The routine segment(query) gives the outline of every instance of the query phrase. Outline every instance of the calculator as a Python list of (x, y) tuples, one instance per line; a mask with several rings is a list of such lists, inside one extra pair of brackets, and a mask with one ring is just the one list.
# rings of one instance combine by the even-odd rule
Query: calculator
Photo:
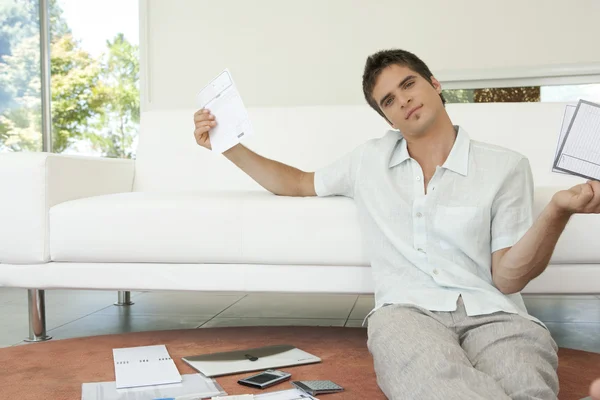
[(297, 388), (313, 396), (315, 395), (327, 393), (339, 392), (344, 390), (342, 387), (329, 380), (313, 380), (311, 381), (292, 381), (291, 383)]

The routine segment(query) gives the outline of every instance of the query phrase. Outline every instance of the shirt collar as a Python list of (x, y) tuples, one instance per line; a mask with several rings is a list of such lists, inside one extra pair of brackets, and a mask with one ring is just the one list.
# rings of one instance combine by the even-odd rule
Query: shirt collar
[[(458, 130), (457, 137), (449, 155), (442, 167), (443, 168), (451, 170), (464, 176), (466, 176), (468, 172), (470, 141), (469, 134), (462, 128), (457, 126)], [(409, 152), (408, 152), (406, 140), (400, 135), (399, 142), (389, 162), (389, 168), (391, 168), (402, 163), (410, 158)]]

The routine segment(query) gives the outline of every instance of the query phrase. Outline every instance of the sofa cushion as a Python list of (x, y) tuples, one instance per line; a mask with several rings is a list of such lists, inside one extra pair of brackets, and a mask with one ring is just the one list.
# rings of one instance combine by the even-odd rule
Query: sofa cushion
[[(138, 192), (108, 195), (70, 201), (52, 207), (50, 211), (50, 250), (52, 261), (94, 262), (218, 263), (364, 266), (369, 264), (363, 248), (354, 201), (342, 197), (322, 198), (296, 198), (276, 196), (266, 192)], [(596, 263), (600, 258), (600, 247), (595, 243), (600, 235), (600, 215), (574, 215), (568, 225), (557, 246), (552, 259), (553, 264)], [(535, 215), (539, 214), (557, 189), (537, 187), (535, 193)]]
[(351, 200), (344, 198), (296, 198), (276, 196), (264, 191), (249, 192), (190, 192), (168, 193), (134, 192), (95, 197), (62, 203), (50, 209), (50, 251), (52, 261), (97, 262), (215, 263), (295, 264), (300, 265), (369, 265), (362, 249), (355, 208)]

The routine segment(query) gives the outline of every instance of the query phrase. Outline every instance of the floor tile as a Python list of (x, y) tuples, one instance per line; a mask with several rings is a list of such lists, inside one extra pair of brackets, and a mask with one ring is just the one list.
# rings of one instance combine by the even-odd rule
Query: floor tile
[(563, 347), (600, 353), (600, 323), (569, 323), (547, 322), (545, 323), (559, 347)]
[[(47, 330), (55, 328), (83, 317), (91, 314), (98, 310), (100, 306), (96, 307), (78, 304), (66, 307), (54, 308), (46, 308), (46, 324)], [(28, 306), (19, 304), (9, 304), (0, 307), (0, 326), (13, 326), (23, 330), (23, 337), (28, 334), (29, 319), (28, 312)]]
[(363, 322), (363, 319), (350, 319), (346, 322), (345, 327), (352, 328), (365, 328), (366, 330), (367, 325), (366, 323), (364, 327), (362, 326)]
[(222, 294), (208, 294), (200, 292), (149, 292), (132, 299), (135, 305), (124, 307), (111, 307), (101, 310), (96, 314), (103, 315), (124, 316), (128, 315), (137, 316), (165, 315), (174, 316), (189, 316), (200, 317), (206, 320), (211, 318), (244, 297), (243, 294), (228, 295)]
[(100, 315), (99, 315), (91, 315), (49, 331), (49, 334), (55, 339), (63, 339), (77, 337), (134, 332), (160, 330), (187, 329), (196, 328), (207, 321), (200, 318), (189, 316), (190, 317), (167, 316), (163, 315), (143, 316)]
[[(44, 291), (46, 300), (47, 307), (51, 305), (54, 306), (61, 306), (79, 304), (85, 303), (90, 304), (103, 304), (106, 306), (117, 301), (118, 296), (116, 291), (86, 290), (57, 290), (53, 289)], [(28, 298), (27, 289), (16, 289), (21, 292), (18, 296), (14, 296), (12, 304), (19, 304), (28, 305)], [(133, 292), (130, 296), (133, 298), (140, 294), (140, 292)]]
[(354, 304), (357, 298), (357, 295), (339, 295), (293, 294), (285, 293), (287, 294), (250, 294), (221, 314), (220, 313), (219, 318), (243, 318), (247, 317), (278, 318), (290, 318), (294, 319), (303, 318), (314, 318), (347, 319)]
[(364, 319), (368, 314), (374, 307), (375, 303), (374, 296), (370, 295), (360, 295), (349, 317), (349, 319)]
[(344, 327), (345, 319), (317, 319), (313, 318), (299, 319), (273, 318), (214, 318), (200, 327), (203, 328), (226, 327), (263, 326), (327, 326)]
[(11, 304), (25, 299), (25, 303), (27, 300), (27, 289), (15, 288), (0, 287), (0, 305), (7, 304)]
[(24, 340), (28, 334), (28, 328), (18, 327), (10, 327), (8, 328), (3, 328), (0, 332), (0, 348), (5, 347), (9, 347), (20, 341)]
[(600, 322), (600, 299), (589, 298), (571, 299), (562, 297), (552, 298), (524, 297), (524, 301), (528, 311), (532, 315), (545, 322)]

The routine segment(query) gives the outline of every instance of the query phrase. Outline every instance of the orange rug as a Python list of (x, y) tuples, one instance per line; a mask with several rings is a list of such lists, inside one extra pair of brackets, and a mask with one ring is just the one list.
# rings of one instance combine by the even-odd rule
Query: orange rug
[[(115, 381), (112, 353), (113, 348), (165, 344), (182, 375), (196, 372), (180, 359), (185, 356), (221, 351), (227, 351), (276, 344), (291, 344), (320, 357), (324, 361), (318, 364), (281, 368), (292, 373), (293, 380), (311, 380), (330, 379), (347, 389), (342, 393), (322, 395), (323, 399), (338, 400), (377, 400), (386, 398), (377, 386), (371, 358), (366, 346), (366, 330), (357, 328), (315, 327), (245, 327), (241, 328), (218, 328), (134, 333), (61, 340), (0, 349), (0, 399), (31, 399), (72, 400), (81, 399), (81, 385), (85, 382)], [(567, 349), (559, 349), (559, 374), (561, 389), (559, 400), (578, 400), (586, 396), (592, 379), (600, 376), (600, 354)], [(229, 394), (260, 393), (260, 390), (244, 387), (236, 383), (238, 379), (250, 373), (216, 378)], [(286, 382), (265, 390), (273, 391), (291, 388), (290, 383)]]

